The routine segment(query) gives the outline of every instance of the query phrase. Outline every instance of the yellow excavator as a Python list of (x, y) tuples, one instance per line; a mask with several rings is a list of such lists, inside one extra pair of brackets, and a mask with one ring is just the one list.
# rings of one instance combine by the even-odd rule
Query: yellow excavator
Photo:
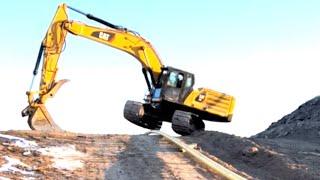
[[(195, 131), (204, 130), (205, 126), (203, 120), (222, 122), (230, 122), (233, 114), (235, 100), (232, 96), (205, 88), (193, 89), (195, 79), (193, 74), (173, 67), (163, 65), (159, 57), (151, 44), (136, 32), (121, 26), (115, 25), (104, 20), (76, 9), (65, 4), (61, 4), (58, 8), (49, 28), (41, 44), (33, 73), (33, 81), (37, 73), (42, 60), (42, 70), (40, 83), (38, 92), (30, 89), (27, 93), (29, 105), (22, 112), (22, 116), (28, 116), (28, 123), (31, 129), (43, 131), (62, 131), (62, 129), (54, 122), (45, 106), (47, 99), (54, 96), (58, 90), (67, 80), (62, 80), (56, 81), (57, 68), (59, 57), (64, 48), (65, 40), (68, 33), (89, 39), (123, 51), (131, 55), (141, 63), (148, 90), (143, 103), (132, 101), (127, 101), (124, 107), (124, 118), (133, 123), (146, 129), (160, 129), (163, 121), (171, 122), (173, 131), (181, 135), (188, 135)], [(67, 13), (67, 8), (85, 16), (89, 19), (102, 24), (107, 27), (93, 27), (80, 22), (69, 20)]]

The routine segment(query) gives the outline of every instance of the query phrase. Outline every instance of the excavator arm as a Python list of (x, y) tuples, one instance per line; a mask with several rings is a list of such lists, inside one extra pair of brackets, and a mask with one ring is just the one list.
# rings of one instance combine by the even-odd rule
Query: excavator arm
[[(22, 116), (28, 116), (28, 123), (31, 129), (47, 131), (52, 130), (56, 131), (61, 130), (54, 122), (51, 117), (45, 106), (46, 101), (49, 97), (53, 97), (61, 86), (69, 80), (64, 80), (56, 81), (56, 76), (58, 69), (58, 63), (59, 57), (64, 47), (66, 37), (68, 33), (83, 37), (112, 47), (126, 52), (136, 58), (141, 64), (143, 68), (145, 76), (148, 71), (151, 77), (151, 82), (147, 82), (149, 89), (157, 82), (163, 67), (163, 66), (159, 57), (151, 45), (151, 44), (134, 32), (122, 27), (114, 25), (106, 21), (80, 11), (64, 4), (63, 4), (58, 7), (55, 15), (41, 44), (33, 75), (37, 75), (40, 64), (43, 56), (43, 61), (39, 91), (27, 91), (29, 105), (22, 112)], [(107, 28), (89, 26), (83, 23), (69, 20), (66, 9), (68, 8), (84, 15), (90, 19), (106, 25)]]

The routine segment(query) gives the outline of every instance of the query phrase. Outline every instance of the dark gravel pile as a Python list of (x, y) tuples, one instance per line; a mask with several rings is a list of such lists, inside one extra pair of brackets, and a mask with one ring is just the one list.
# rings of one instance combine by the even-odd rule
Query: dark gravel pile
[(237, 169), (246, 173), (254, 179), (286, 179), (290, 180), (295, 179), (320, 179), (320, 97), (316, 97), (300, 106), (297, 110), (286, 116), (277, 122), (273, 123), (264, 131), (250, 138), (245, 138), (213, 131), (196, 132), (190, 136), (184, 137), (180, 137), (188, 143), (197, 143), (200, 149), (209, 155), (212, 155), (230, 164)]
[(318, 96), (300, 106), (299, 108), (290, 114), (287, 115), (278, 121), (273, 123), (264, 131), (254, 136), (254, 138), (279, 138), (294, 139), (298, 139), (307, 141), (312, 142), (320, 142), (320, 96)]
[(181, 137), (185, 142), (192, 144), (196, 143), (201, 150), (210, 157), (213, 156), (231, 165), (239, 171), (245, 172), (248, 175), (255, 179), (261, 179), (265, 180), (274, 179), (288, 180), (297, 179), (319, 179), (320, 175), (319, 166), (320, 168), (320, 148), (319, 144), (303, 142), (293, 140), (275, 139), (249, 138), (245, 138), (213, 131), (206, 131), (202, 132), (197, 132), (189, 136)]

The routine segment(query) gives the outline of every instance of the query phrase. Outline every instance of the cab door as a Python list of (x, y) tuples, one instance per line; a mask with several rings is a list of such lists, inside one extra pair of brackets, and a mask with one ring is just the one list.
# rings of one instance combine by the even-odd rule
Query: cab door
[(194, 75), (189, 73), (185, 73), (184, 75), (184, 79), (182, 87), (181, 88), (180, 87), (181, 91), (179, 99), (179, 102), (182, 103), (184, 102), (188, 95), (192, 92), (194, 83)]

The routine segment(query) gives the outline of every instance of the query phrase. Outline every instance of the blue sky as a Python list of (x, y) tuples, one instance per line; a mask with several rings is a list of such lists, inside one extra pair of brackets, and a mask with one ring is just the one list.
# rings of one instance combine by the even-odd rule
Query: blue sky
[[(183, 1), (146, 1), (81, 1), (71, 0), (64, 2), (74, 7), (116, 24), (136, 31), (152, 43), (165, 65), (177, 67), (196, 73), (196, 87), (207, 87), (234, 95), (237, 100), (234, 122), (230, 125), (208, 124), (207, 128), (247, 136), (264, 129), (272, 122), (293, 110), (305, 101), (319, 94), (320, 86), (316, 82), (319, 75), (317, 68), (320, 57), (320, 1), (312, 0), (233, 0), (219, 1), (215, 0)], [(119, 104), (114, 106), (112, 117), (119, 118), (125, 123), (122, 117), (122, 101), (132, 97), (141, 100), (145, 91), (139, 63), (125, 53), (85, 39), (68, 35), (66, 48), (61, 57), (59, 77), (71, 79), (71, 85), (65, 85), (52, 103), (51, 114), (72, 114), (68, 116), (58, 116), (57, 121), (75, 123), (71, 120), (63, 121), (58, 119), (82, 118), (76, 114), (81, 108), (77, 104), (85, 104), (88, 117), (97, 111), (91, 104), (97, 104), (102, 107), (100, 111), (105, 111), (109, 106), (103, 102), (110, 100), (107, 94), (112, 95)], [(23, 1), (14, 0), (2, 2), (0, 17), (1, 24), (0, 33), (1, 70), (0, 77), (4, 88), (0, 94), (3, 101), (0, 107), (5, 110), (4, 117), (15, 123), (2, 127), (7, 128), (25, 128), (19, 125), (24, 122), (20, 116), (20, 111), (26, 104), (25, 92), (28, 88), (31, 81), (33, 68), (40, 44), (60, 1)], [(104, 27), (69, 10), (69, 18), (97, 26)], [(89, 132), (107, 132), (102, 128), (110, 125), (99, 124), (100, 120)], [(131, 82), (136, 82), (129, 87), (120, 82), (128, 80), (128, 73)], [(62, 104), (71, 109), (68, 113), (58, 106)], [(140, 133), (141, 129), (125, 124), (132, 127), (132, 133)], [(250, 124), (249, 130), (244, 131), (241, 124)], [(119, 132), (125, 132), (126, 127), (117, 126)], [(72, 128), (72, 125), (65, 124), (65, 128)], [(118, 132), (115, 127), (109, 132)], [(97, 92), (101, 93), (99, 97), (94, 97)], [(81, 131), (83, 127), (72, 129)], [(98, 113), (97, 119), (104, 116)], [(89, 126), (84, 123), (82, 127)]]
[[(239, 1), (235, 0), (229, 1), (150, 1), (64, 1), (72, 6), (117, 24), (136, 30), (153, 43), (162, 58), (169, 60), (163, 60), (169, 64), (174, 60), (169, 59), (172, 55), (175, 62), (186, 61), (183, 59), (190, 57), (184, 52), (193, 51), (196, 47), (202, 51), (198, 53), (213, 52), (230, 57), (234, 53), (249, 54), (253, 51), (277, 49), (290, 46), (294, 47), (311, 46), (320, 30), (320, 24), (319, 1), (288, 0), (276, 1), (259, 1), (247, 0)], [(13, 50), (18, 49), (24, 56), (15, 58), (22, 66), (30, 63), (21, 57), (35, 54), (55, 11), (57, 6), (61, 1), (6, 1), (0, 14), (2, 39), (1, 48), (10, 55), (17, 54)], [(90, 48), (89, 56), (100, 53), (95, 51), (96, 44), (85, 40), (75, 40), (84, 42), (77, 48), (82, 49)], [(93, 24), (93, 22), (70, 11), (70, 18)], [(193, 56), (199, 61), (208, 61)], [(6, 64), (13, 64), (12, 60)]]

